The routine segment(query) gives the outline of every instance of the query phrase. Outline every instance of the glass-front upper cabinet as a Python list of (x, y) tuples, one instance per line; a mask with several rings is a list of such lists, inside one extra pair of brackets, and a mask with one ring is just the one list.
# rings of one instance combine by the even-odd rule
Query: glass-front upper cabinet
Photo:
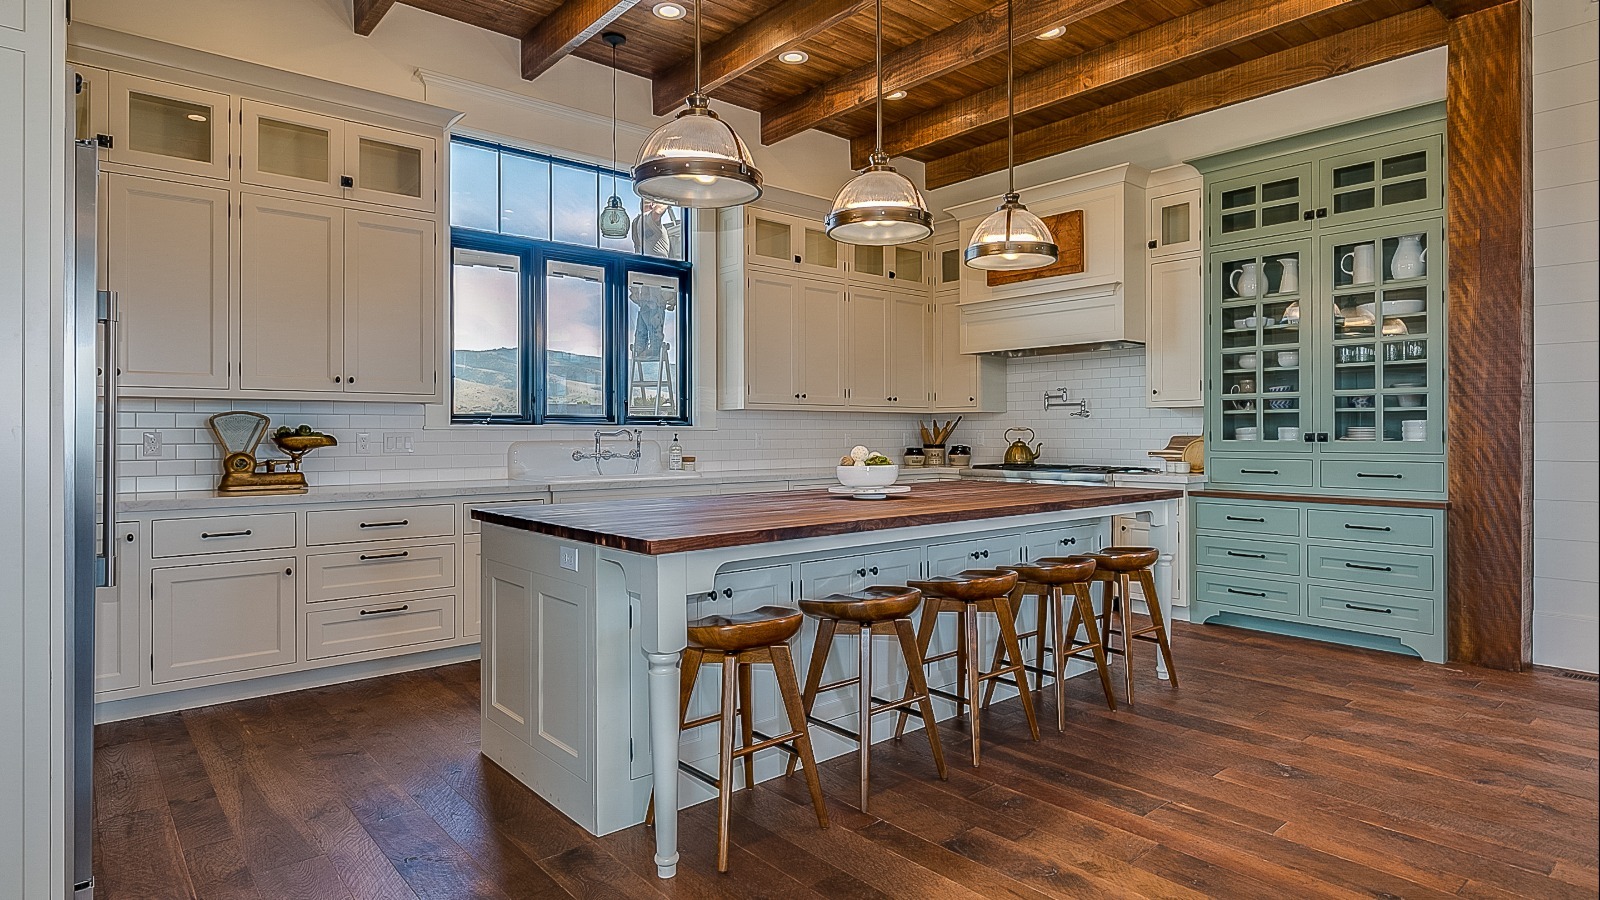
[(110, 162), (220, 179), (228, 179), (230, 100), (226, 95), (121, 73), (110, 73), (109, 119), (112, 142), (106, 158)]
[(928, 249), (924, 242), (894, 246), (852, 245), (850, 250), (852, 280), (881, 282), (885, 286), (901, 285), (915, 288), (925, 286), (925, 255)]
[(1212, 405), (1207, 439), (1232, 450), (1259, 450), (1279, 453), (1310, 450), (1305, 438), (1312, 425), (1307, 419), (1311, 385), (1309, 380), (1312, 320), (1301, 312), (1310, 301), (1301, 291), (1303, 269), (1312, 260), (1309, 241), (1294, 241), (1265, 247), (1213, 252), (1207, 276), (1214, 280), (1213, 295), (1222, 298), (1207, 321), (1213, 385), (1221, 401)]
[(1317, 217), (1325, 227), (1434, 210), (1442, 207), (1442, 138), (1434, 135), (1373, 149), (1369, 148), (1333, 156), (1319, 163), (1319, 205)]
[(241, 177), (244, 182), (337, 197), (341, 196), (342, 148), (340, 137), (343, 121), (333, 118), (244, 99), (241, 103)]
[(1257, 240), (1309, 231), (1314, 213), (1314, 167), (1308, 163), (1288, 166), (1265, 173), (1254, 173), (1216, 181), (1208, 185), (1207, 222), (1212, 245), (1244, 240)]
[(1331, 339), (1319, 341), (1320, 391), (1327, 417), (1316, 426), (1330, 434), (1326, 449), (1337, 452), (1372, 453), (1438, 453), (1443, 451), (1443, 347), (1445, 332), (1443, 301), (1444, 266), (1438, 255), (1443, 233), (1437, 219), (1380, 229), (1368, 228), (1324, 236), (1319, 243), (1319, 275), (1330, 288), (1331, 306), (1326, 310)]
[(350, 178), (347, 197), (352, 200), (423, 210), (435, 209), (435, 155), (438, 147), (432, 138), (400, 132), (354, 122), (346, 122), (344, 130), (345, 145), (343, 153), (344, 177)]
[(1201, 248), (1200, 190), (1196, 189), (1150, 197), (1149, 202), (1148, 223), (1149, 231), (1148, 248), (1153, 259), (1197, 251)]
[(789, 269), (816, 274), (834, 275), (842, 272), (845, 258), (838, 243), (829, 238), (822, 223), (761, 209), (745, 207), (746, 262), (781, 269)]
[(964, 247), (958, 244), (943, 246), (938, 250), (938, 269), (936, 286), (939, 291), (959, 288), (964, 261)]
[(77, 76), (74, 99), (74, 139), (79, 141), (96, 140), (109, 133), (109, 72), (102, 69), (72, 64), (71, 69)]

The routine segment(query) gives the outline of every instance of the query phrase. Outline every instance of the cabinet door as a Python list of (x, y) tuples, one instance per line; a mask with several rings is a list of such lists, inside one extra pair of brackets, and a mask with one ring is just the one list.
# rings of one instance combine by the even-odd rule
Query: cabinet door
[(963, 261), (964, 248), (957, 244), (947, 244), (940, 247), (935, 254), (937, 258), (936, 269), (929, 280), (938, 290), (959, 290)]
[(344, 150), (343, 123), (338, 119), (243, 99), (241, 103), (241, 179), (246, 183), (280, 188), (333, 197), (343, 196), (339, 178), (342, 173), (341, 156)]
[(931, 545), (927, 549), (927, 563), (926, 570), (929, 577), (955, 575), (967, 569), (990, 569), (1003, 565), (1013, 565), (1020, 561), (1020, 548), (1018, 539), (1012, 535), (1006, 537), (978, 539)]
[(961, 328), (958, 293), (944, 292), (935, 299), (933, 321), (933, 353), (932, 378), (935, 406), (942, 410), (978, 409), (982, 361), (979, 357), (961, 353)]
[(890, 276), (902, 289), (911, 290), (916, 285), (923, 285), (927, 283), (928, 258), (931, 253), (924, 242), (890, 247), (893, 255)]
[[(102, 136), (108, 136), (110, 130), (109, 111), (110, 74), (107, 70), (75, 64), (70, 64), (72, 70), (78, 77), (74, 99), (74, 139), (81, 141), (96, 140)], [(106, 155), (103, 149), (100, 155)]]
[(432, 395), (437, 387), (438, 348), (435, 342), (438, 318), (435, 226), (432, 220), (348, 210), (344, 214), (344, 228), (343, 367), (346, 393)]
[(1250, 173), (1215, 181), (1207, 189), (1207, 218), (1210, 241), (1214, 245), (1245, 240), (1260, 240), (1310, 231), (1315, 202), (1313, 188), (1314, 170), (1310, 162), (1274, 169), (1265, 173)]
[(128, 523), (117, 526), (116, 576), (113, 586), (96, 588), (94, 633), (95, 693), (138, 687), (140, 682), (139, 645), (140, 629), (138, 523)]
[(1443, 177), (1442, 136), (1433, 135), (1372, 149), (1363, 149), (1330, 157), (1318, 163), (1318, 223), (1324, 227), (1438, 210), (1442, 207)]
[(240, 386), (247, 390), (342, 391), (343, 383), (344, 212), (336, 207), (317, 203), (243, 194), (241, 208), (240, 293), (241, 297)]
[(1198, 252), (1201, 248), (1201, 236), (1200, 189), (1195, 189), (1150, 197), (1148, 214), (1149, 237), (1147, 245), (1151, 260)]
[(933, 326), (929, 303), (925, 295), (896, 292), (889, 293), (889, 339), (888, 344), (889, 374), (889, 393), (895, 406), (910, 409), (921, 409), (931, 405), (932, 386), (929, 372), (933, 350)]
[(790, 275), (750, 269), (745, 276), (744, 338), (746, 378), (746, 398), (749, 403), (794, 405), (800, 401), (800, 336), (797, 330), (798, 296), (802, 291), (802, 285)]
[(436, 209), (436, 142), (431, 138), (355, 123), (345, 123), (346, 143), (343, 156), (343, 175), (352, 180), (346, 193), (347, 199), (431, 212)]
[(121, 385), (126, 388), (147, 387), (224, 390), (229, 387), (231, 316), (230, 292), (229, 193), (227, 189), (120, 174), (107, 174), (107, 285), (119, 296), (121, 325)]
[(849, 345), (849, 405), (873, 408), (891, 406), (895, 402), (890, 389), (890, 300), (888, 291), (854, 288), (849, 292), (848, 313), (848, 327), (841, 335)]
[(800, 404), (811, 406), (840, 406), (845, 403), (844, 380), (847, 363), (846, 352), (846, 294), (843, 287), (835, 283), (805, 279), (797, 282), (798, 289), (795, 316), (799, 340)]
[(751, 207), (744, 207), (744, 251), (746, 263), (787, 270), (801, 264), (803, 251), (789, 217)]
[(1302, 291), (1302, 273), (1310, 279), (1311, 245), (1304, 241), (1213, 252), (1208, 266), (1207, 369), (1213, 400), (1208, 407), (1208, 451), (1307, 454), (1312, 446), (1304, 440), (1316, 427), (1309, 410), (1314, 394), (1315, 311)]
[(229, 99), (226, 95), (121, 73), (111, 73), (110, 119), (113, 142), (107, 156), (110, 162), (220, 179), (229, 178)]
[(1146, 364), (1149, 393), (1147, 405), (1153, 407), (1193, 407), (1202, 405), (1204, 316), (1203, 283), (1199, 254), (1160, 260), (1149, 264)]
[(1033, 561), (1049, 557), (1058, 557), (1087, 554), (1095, 551), (1106, 545), (1105, 535), (1107, 528), (1103, 520), (1039, 531), (1026, 536), (1023, 551), (1026, 560)]
[(157, 684), (191, 678), (254, 670), (296, 661), (294, 559), (288, 558), (160, 568), (151, 571), (153, 681)]
[(463, 559), (461, 579), (461, 586), (463, 635), (467, 637), (478, 637), (481, 633), (482, 611), (482, 563), (481, 536), (468, 536), (463, 543)]
[(790, 219), (791, 238), (795, 252), (795, 269), (803, 273), (833, 277), (842, 275), (844, 258), (842, 246), (828, 236), (825, 228), (821, 223), (804, 219)]

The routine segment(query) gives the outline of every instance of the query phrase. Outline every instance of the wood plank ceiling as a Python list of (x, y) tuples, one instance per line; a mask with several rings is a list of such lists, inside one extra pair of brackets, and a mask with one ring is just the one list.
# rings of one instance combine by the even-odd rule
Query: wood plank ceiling
[[(1017, 158), (1021, 163), (1446, 44), (1448, 18), (1488, 4), (1478, 0), (1041, 0), (1017, 3)], [(873, 145), (873, 76), (874, 10), (872, 0), (702, 0), (705, 86), (719, 100), (761, 112), (761, 142), (771, 144), (812, 128), (851, 139), (853, 165), (863, 165)], [(930, 189), (1003, 169), (1005, 161), (1005, 3), (992, 0), (884, 0), (885, 90), (906, 90), (906, 98), (885, 103), (885, 146), (891, 154), (925, 161)], [(666, 115), (680, 104), (692, 81), (692, 24), (654, 15), (655, 0), (397, 0), (403, 4), (521, 39), (523, 77), (535, 78), (568, 53), (609, 66), (612, 51), (599, 37), (604, 30), (621, 31), (629, 40), (618, 56), (618, 68), (653, 80), (655, 112)], [(353, 28), (370, 35), (396, 0), (353, 0)], [(810, 57), (800, 66), (779, 62), (778, 53), (798, 49)]]

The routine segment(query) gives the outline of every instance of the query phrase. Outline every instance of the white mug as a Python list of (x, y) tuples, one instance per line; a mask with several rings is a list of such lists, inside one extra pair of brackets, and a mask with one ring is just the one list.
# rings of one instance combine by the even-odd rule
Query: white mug
[(1340, 258), (1339, 268), (1341, 272), (1351, 277), (1351, 284), (1364, 284), (1373, 282), (1374, 272), (1374, 249), (1372, 244), (1361, 244), (1355, 246), (1352, 251), (1345, 254)]
[(1300, 430), (1298, 427), (1286, 426), (1277, 428), (1277, 437), (1279, 441), (1298, 441), (1300, 438)]

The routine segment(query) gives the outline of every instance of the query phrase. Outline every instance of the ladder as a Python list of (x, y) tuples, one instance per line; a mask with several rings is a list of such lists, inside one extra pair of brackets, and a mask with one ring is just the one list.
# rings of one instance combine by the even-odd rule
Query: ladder
[[(629, 413), (636, 415), (651, 413), (658, 415), (678, 415), (677, 388), (675, 366), (669, 342), (662, 340), (660, 344), (660, 353), (655, 360), (638, 357), (632, 358), (630, 369), (630, 386)], [(653, 368), (653, 375), (647, 375), (647, 368)]]

